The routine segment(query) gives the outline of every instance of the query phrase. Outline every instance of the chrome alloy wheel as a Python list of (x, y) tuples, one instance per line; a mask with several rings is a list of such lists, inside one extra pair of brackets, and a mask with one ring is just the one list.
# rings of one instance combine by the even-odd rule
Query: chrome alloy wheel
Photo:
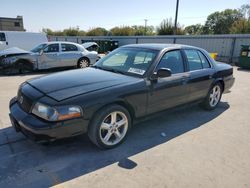
[(215, 85), (211, 91), (210, 94), (209, 99), (209, 103), (211, 107), (215, 107), (218, 103), (220, 99), (221, 95), (221, 89), (219, 85)]
[(79, 67), (82, 68), (84, 68), (89, 67), (89, 63), (87, 59), (82, 59), (79, 63)]
[(100, 127), (99, 132), (101, 140), (104, 144), (111, 146), (116, 144), (120, 142), (125, 136), (128, 130), (128, 120), (126, 116), (123, 112), (119, 111), (114, 111), (104, 118), (104, 119)]

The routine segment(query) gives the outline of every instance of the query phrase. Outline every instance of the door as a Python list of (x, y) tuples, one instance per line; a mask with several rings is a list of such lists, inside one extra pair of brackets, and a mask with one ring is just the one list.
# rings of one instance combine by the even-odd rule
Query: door
[(170, 77), (163, 78), (159, 78), (155, 81), (151, 81), (149, 92), (148, 101), (148, 113), (152, 113), (170, 108), (176, 106), (186, 103), (188, 94), (187, 84), (189, 76), (187, 72), (185, 72), (185, 68), (183, 58), (180, 50), (173, 50), (175, 51), (170, 51), (165, 54), (160, 61), (155, 70), (155, 72), (161, 68), (167, 68), (171, 70), (172, 74)]
[(8, 48), (8, 43), (7, 38), (5, 34), (6, 33), (0, 32), (0, 51)]
[(208, 92), (213, 81), (213, 75), (215, 71), (214, 70), (211, 66), (211, 65), (207, 59), (201, 51), (194, 49), (186, 49), (188, 50), (184, 50), (184, 54), (185, 54), (189, 71), (190, 75), (189, 81), (188, 86), (189, 84), (189, 92), (190, 94), (188, 100), (190, 102), (198, 100), (205, 98)]
[(38, 68), (41, 69), (47, 69), (51, 68), (60, 67), (60, 63), (59, 48), (59, 44), (49, 44), (43, 49), (42, 53), (38, 58)]
[(78, 59), (79, 61), (80, 55), (80, 51), (79, 51), (77, 46), (73, 44), (63, 43), (61, 43), (61, 51), (59, 57), (60, 55), (61, 62), (61, 66), (76, 66), (77, 64)]

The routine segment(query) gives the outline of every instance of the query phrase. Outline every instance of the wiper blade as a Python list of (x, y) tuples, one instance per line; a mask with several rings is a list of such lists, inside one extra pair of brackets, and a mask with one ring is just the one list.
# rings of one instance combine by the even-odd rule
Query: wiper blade
[(126, 74), (124, 72), (119, 70), (107, 67), (104, 67), (94, 66), (92, 67), (96, 68), (108, 71), (121, 74)]
[(107, 70), (112, 72), (122, 74), (126, 74), (122, 71), (111, 68), (108, 68)]

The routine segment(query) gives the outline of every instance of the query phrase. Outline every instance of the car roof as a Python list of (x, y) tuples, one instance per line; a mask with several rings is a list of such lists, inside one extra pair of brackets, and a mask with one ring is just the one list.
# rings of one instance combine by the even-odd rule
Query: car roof
[(55, 44), (64, 43), (69, 44), (80, 45), (77, 43), (64, 41), (51, 41), (49, 42), (45, 42), (42, 44)]
[(71, 44), (76, 45), (79, 49), (84, 50), (86, 49), (81, 45), (77, 43), (64, 41), (51, 41), (49, 42), (45, 42), (40, 44), (48, 44), (46, 45), (53, 44), (58, 44), (62, 43), (67, 44)]
[(156, 50), (171, 49), (181, 49), (186, 48), (199, 49), (199, 48), (192, 46), (180, 44), (168, 44), (152, 43), (145, 43), (143, 44), (133, 44), (122, 46), (124, 47), (141, 48)]

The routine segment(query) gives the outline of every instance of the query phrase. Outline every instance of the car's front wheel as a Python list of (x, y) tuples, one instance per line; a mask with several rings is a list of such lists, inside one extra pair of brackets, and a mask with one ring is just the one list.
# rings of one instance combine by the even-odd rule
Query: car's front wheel
[(202, 105), (206, 110), (212, 110), (216, 108), (219, 103), (221, 99), (222, 93), (222, 86), (219, 82), (215, 84), (214, 84), (212, 88), (210, 90), (207, 96)]
[(88, 135), (91, 141), (99, 147), (102, 148), (109, 149), (115, 147), (123, 142), (126, 137), (129, 130), (131, 126), (131, 118), (129, 112), (123, 107), (119, 105), (110, 105), (112, 106), (107, 106), (103, 108), (99, 111), (97, 112), (92, 121), (89, 128)]

